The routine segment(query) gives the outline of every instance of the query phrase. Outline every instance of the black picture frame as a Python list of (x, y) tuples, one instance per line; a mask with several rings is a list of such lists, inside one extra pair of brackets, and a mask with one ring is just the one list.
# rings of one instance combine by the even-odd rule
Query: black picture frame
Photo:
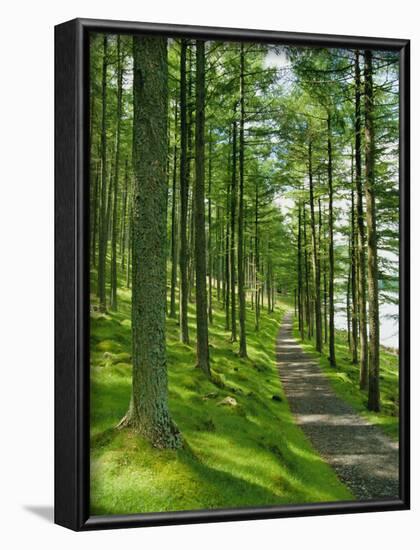
[[(77, 531), (98, 529), (272, 518), (410, 509), (410, 288), (410, 238), (409, 234), (410, 220), (409, 202), (410, 190), (410, 40), (283, 32), (85, 19), (76, 19), (55, 26), (55, 523)], [(314, 46), (394, 50), (400, 53), (400, 291), (399, 299), (400, 331), (399, 337), (400, 355), (400, 498), (395, 500), (340, 502), (232, 509), (203, 510), (108, 516), (89, 516), (89, 297), (88, 226), (89, 222), (88, 153), (88, 36), (90, 32), (158, 34), (196, 38), (236, 40)]]

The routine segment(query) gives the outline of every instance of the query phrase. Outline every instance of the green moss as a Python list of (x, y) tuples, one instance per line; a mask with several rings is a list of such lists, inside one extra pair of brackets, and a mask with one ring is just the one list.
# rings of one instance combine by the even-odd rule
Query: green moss
[[(210, 381), (196, 368), (194, 307), (191, 307), (190, 324), (191, 347), (180, 343), (178, 323), (170, 318), (167, 323), (167, 346), (169, 381), (169, 398), (171, 415), (183, 434), (185, 447), (177, 451), (164, 451), (153, 448), (149, 443), (129, 430), (115, 430), (116, 426), (128, 407), (131, 388), (129, 304), (129, 292), (119, 292), (120, 311), (102, 316), (93, 315), (91, 322), (91, 514), (111, 514), (238, 507), (344, 500), (353, 498), (350, 492), (337, 478), (333, 471), (314, 450), (299, 428), (293, 422), (276, 369), (274, 343), (286, 305), (278, 307), (276, 313), (270, 315), (263, 311), (260, 333), (254, 333), (254, 316), (252, 310), (247, 311), (249, 360), (238, 358), (238, 343), (230, 344), (230, 334), (224, 330), (224, 314), (214, 299), (214, 324), (210, 327), (211, 365), (214, 382)], [(220, 402), (228, 396), (235, 398), (236, 406), (225, 405)]]

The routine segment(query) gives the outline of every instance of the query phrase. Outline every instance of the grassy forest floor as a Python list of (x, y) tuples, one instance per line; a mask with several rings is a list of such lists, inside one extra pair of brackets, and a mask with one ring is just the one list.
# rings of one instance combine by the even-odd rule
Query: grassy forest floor
[(296, 319), (294, 325), (294, 335), (304, 350), (311, 355), (319, 360), (319, 364), (330, 380), (333, 387), (337, 394), (352, 406), (355, 410), (363, 415), (372, 423), (380, 427), (383, 431), (394, 439), (398, 439), (399, 431), (399, 385), (398, 376), (399, 360), (398, 355), (393, 353), (381, 346), (380, 353), (380, 375), (381, 409), (379, 413), (367, 411), (367, 392), (359, 390), (359, 365), (352, 364), (352, 358), (348, 348), (347, 337), (347, 332), (338, 329), (335, 334), (337, 368), (330, 367), (328, 356), (328, 346), (324, 345), (322, 353), (315, 351), (315, 339), (301, 341)]
[[(293, 420), (282, 390), (276, 366), (275, 341), (287, 305), (279, 303), (273, 315), (262, 310), (260, 332), (254, 333), (254, 314), (248, 310), (248, 360), (238, 357), (238, 344), (230, 343), (230, 333), (224, 330), (224, 314), (215, 301), (214, 322), (210, 329), (210, 344), (214, 382), (207, 380), (195, 366), (195, 330), (194, 305), (190, 306), (190, 327), (191, 347), (180, 343), (177, 322), (169, 318), (167, 324), (167, 341), (170, 409), (187, 445), (179, 451), (157, 450), (129, 430), (114, 429), (126, 411), (130, 397), (131, 381), (130, 292), (119, 290), (119, 311), (102, 314), (93, 311), (91, 315), (91, 513), (96, 515), (256, 506), (354, 499), (352, 493), (340, 482), (332, 469), (322, 460)], [(221, 403), (228, 396), (234, 398), (236, 406)], [(97, 304), (92, 296), (92, 305)]]

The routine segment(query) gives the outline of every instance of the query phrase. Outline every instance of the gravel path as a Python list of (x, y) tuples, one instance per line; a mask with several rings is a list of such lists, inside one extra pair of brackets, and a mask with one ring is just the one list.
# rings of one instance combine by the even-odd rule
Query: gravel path
[(357, 413), (345, 402), (335, 394), (328, 379), (316, 362), (304, 352), (293, 336), (292, 329), (292, 313), (286, 313), (276, 344), (277, 361), (280, 377), (292, 412), (297, 422), (317, 450), (335, 470), (338, 476), (350, 489), (356, 498), (360, 500), (399, 498), (398, 452), (398, 443), (391, 440), (378, 429)]

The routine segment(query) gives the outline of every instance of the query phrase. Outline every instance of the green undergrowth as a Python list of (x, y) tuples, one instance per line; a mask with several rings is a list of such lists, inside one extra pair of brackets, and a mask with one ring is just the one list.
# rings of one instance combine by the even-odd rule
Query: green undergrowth
[[(247, 316), (248, 360), (238, 358), (238, 343), (230, 343), (230, 334), (224, 328), (224, 314), (215, 301), (214, 321), (210, 329), (211, 366), (214, 382), (207, 380), (195, 366), (195, 329), (194, 306), (190, 306), (190, 347), (179, 342), (179, 328), (176, 320), (167, 319), (167, 343), (170, 411), (184, 438), (185, 446), (179, 451), (159, 450), (130, 430), (114, 429), (126, 411), (130, 397), (131, 357), (130, 312), (130, 292), (119, 290), (119, 312), (98, 313), (92, 296), (91, 340), (91, 513), (96, 515), (256, 506), (347, 500), (354, 497), (311, 446), (301, 430), (293, 422), (276, 369), (274, 343), (286, 305), (279, 305), (273, 314), (262, 311), (260, 332), (254, 333), (254, 314), (249, 308)], [(227, 397), (232, 397), (237, 405), (226, 405), (221, 402)]]
[(356, 410), (394, 439), (398, 439), (399, 429), (399, 393), (398, 370), (399, 362), (398, 355), (380, 346), (380, 376), (381, 410), (378, 414), (367, 410), (367, 392), (359, 389), (359, 364), (352, 364), (352, 358), (348, 350), (347, 333), (342, 330), (337, 330), (335, 334), (336, 368), (331, 367), (328, 358), (328, 344), (324, 344), (322, 353), (316, 352), (314, 339), (301, 342), (296, 319), (294, 325), (294, 335), (300, 342), (304, 350), (318, 359), (320, 365), (330, 380), (336, 393), (352, 406)]

